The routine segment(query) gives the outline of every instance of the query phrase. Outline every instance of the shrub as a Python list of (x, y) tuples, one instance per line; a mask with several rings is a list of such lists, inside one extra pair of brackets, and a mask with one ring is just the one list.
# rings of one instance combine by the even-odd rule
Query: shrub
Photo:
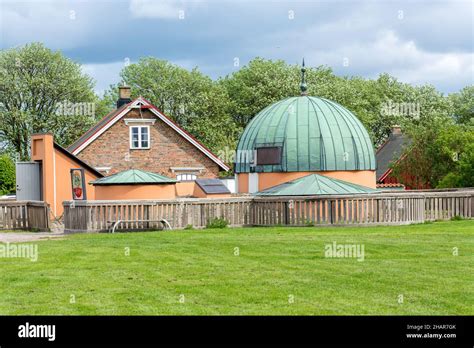
[(15, 186), (16, 182), (15, 173), (15, 165), (12, 159), (7, 155), (1, 155), (0, 158), (0, 195), (10, 194), (15, 192)]
[(229, 222), (223, 218), (214, 218), (208, 222), (206, 227), (209, 228), (225, 228), (228, 226)]
[(187, 224), (185, 228), (183, 229), (186, 230), (194, 230), (194, 228), (192, 224)]
[(455, 216), (454, 216), (449, 220), (453, 221), (457, 221), (464, 220), (463, 217), (457, 215)]

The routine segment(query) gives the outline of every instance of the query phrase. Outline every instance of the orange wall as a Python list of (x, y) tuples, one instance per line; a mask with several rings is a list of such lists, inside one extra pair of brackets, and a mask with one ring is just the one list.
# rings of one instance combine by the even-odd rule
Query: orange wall
[[(62, 215), (63, 211), (63, 201), (72, 199), (72, 194), (70, 173), (70, 169), (75, 168), (81, 168), (81, 165), (61, 152), (54, 148), (54, 140), (52, 134), (36, 134), (32, 136), (32, 144), (31, 159), (35, 161), (42, 161), (43, 198), (50, 206), (52, 217), (58, 217)], [(95, 189), (87, 183), (98, 178), (96, 175), (84, 168), (85, 172), (86, 189), (87, 199), (95, 199)]]
[[(349, 182), (375, 189), (376, 187), (376, 175), (375, 171), (370, 171), (335, 171), (313, 172), (291, 172), (269, 173), (258, 173), (259, 179), (259, 191), (290, 181), (297, 179), (310, 174), (314, 174), (314, 173)], [(248, 173), (243, 173), (238, 175), (238, 193), (248, 193)]]
[(183, 183), (148, 185), (95, 185), (95, 200), (125, 200), (148, 199), (154, 200), (159, 199), (174, 199), (180, 196), (177, 191), (186, 192), (186, 196), (200, 198), (226, 198), (231, 197), (231, 194), (212, 194), (206, 195), (198, 186), (195, 182), (187, 182)]
[(99, 185), (95, 186), (95, 200), (123, 200), (146, 199), (172, 199), (176, 198), (176, 191), (175, 184), (159, 184), (155, 185)]
[(193, 196), (194, 190), (194, 188), (196, 185), (194, 181), (185, 181), (183, 182), (177, 182), (176, 185), (176, 195), (180, 197), (184, 197), (188, 196), (189, 197)]
[[(68, 200), (72, 200), (71, 178), (70, 173), (70, 169), (74, 168), (78, 168), (82, 167), (72, 159), (55, 149), (56, 179), (56, 216), (60, 216), (63, 212), (63, 201)], [(95, 187), (88, 184), (89, 182), (99, 178), (87, 170), (84, 170), (85, 177), (86, 195), (87, 200), (95, 200)]]
[(238, 186), (235, 190), (239, 193), (248, 193), (249, 191), (249, 182), (248, 184), (249, 177), (248, 173), (242, 173), (240, 174), (236, 174), (237, 182)]

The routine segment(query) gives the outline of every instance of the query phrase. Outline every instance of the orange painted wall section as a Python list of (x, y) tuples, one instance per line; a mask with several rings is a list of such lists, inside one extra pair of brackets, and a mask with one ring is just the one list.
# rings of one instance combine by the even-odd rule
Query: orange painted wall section
[(176, 191), (175, 184), (160, 184), (156, 185), (99, 185), (95, 186), (95, 200), (124, 200), (147, 199), (172, 199), (176, 198)]
[[(54, 216), (53, 208), (54, 210), (54, 180), (51, 179), (54, 177), (53, 152), (53, 137), (49, 135), (37, 134), (39, 135), (32, 135), (32, 139), (31, 144), (32, 147), (31, 152), (31, 161), (41, 161), (42, 165), (42, 200), (47, 202), (50, 206), (51, 210)], [(50, 150), (46, 156), (45, 152), (45, 148), (49, 148)]]
[[(367, 170), (368, 171), (335, 171), (313, 172), (292, 172), (270, 173), (258, 173), (259, 177), (259, 191), (293, 180), (309, 175), (314, 173), (337, 179), (353, 183), (375, 189), (376, 187), (376, 172)], [(248, 193), (248, 173), (243, 173), (238, 175), (238, 193)]]
[[(50, 206), (51, 213), (53, 218), (61, 216), (63, 212), (63, 201), (72, 199), (70, 169), (75, 168), (81, 168), (81, 165), (61, 152), (54, 148), (54, 140), (52, 134), (33, 134), (32, 139), (31, 159), (34, 161), (41, 161), (42, 165), (42, 190), (43, 200), (47, 202)], [(98, 178), (95, 174), (84, 168), (85, 170), (86, 189), (87, 199), (95, 199), (95, 188), (86, 183)]]
[[(60, 152), (55, 150), (56, 178), (56, 216), (60, 216), (63, 212), (63, 201), (72, 199), (70, 169), (75, 168), (80, 168), (81, 166), (72, 159)], [(85, 177), (86, 195), (87, 200), (95, 200), (95, 187), (87, 183), (96, 179), (98, 177), (87, 170), (84, 170)]]
[(237, 182), (238, 185), (237, 190), (238, 193), (248, 193), (249, 191), (249, 177), (248, 173), (243, 173), (239, 174), (236, 174)]
[(177, 182), (176, 185), (176, 195), (180, 197), (190, 197), (192, 196), (194, 192), (194, 188), (196, 185), (194, 181), (184, 181), (182, 182)]

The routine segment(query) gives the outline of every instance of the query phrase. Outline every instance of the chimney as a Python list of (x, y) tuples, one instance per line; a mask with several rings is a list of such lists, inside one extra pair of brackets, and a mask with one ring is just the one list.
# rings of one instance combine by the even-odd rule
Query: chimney
[(402, 134), (401, 127), (398, 125), (393, 125), (391, 128), (391, 134), (394, 135), (400, 135)]
[(129, 103), (130, 101), (131, 103), (131, 88), (128, 86), (124, 86), (119, 86), (119, 98), (117, 101), (117, 109), (124, 105)]

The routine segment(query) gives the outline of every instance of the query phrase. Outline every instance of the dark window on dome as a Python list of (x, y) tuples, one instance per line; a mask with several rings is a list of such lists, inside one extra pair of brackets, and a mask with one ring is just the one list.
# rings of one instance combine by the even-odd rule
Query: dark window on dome
[(256, 165), (277, 165), (281, 164), (281, 147), (259, 147), (261, 148), (257, 148), (257, 154)]

